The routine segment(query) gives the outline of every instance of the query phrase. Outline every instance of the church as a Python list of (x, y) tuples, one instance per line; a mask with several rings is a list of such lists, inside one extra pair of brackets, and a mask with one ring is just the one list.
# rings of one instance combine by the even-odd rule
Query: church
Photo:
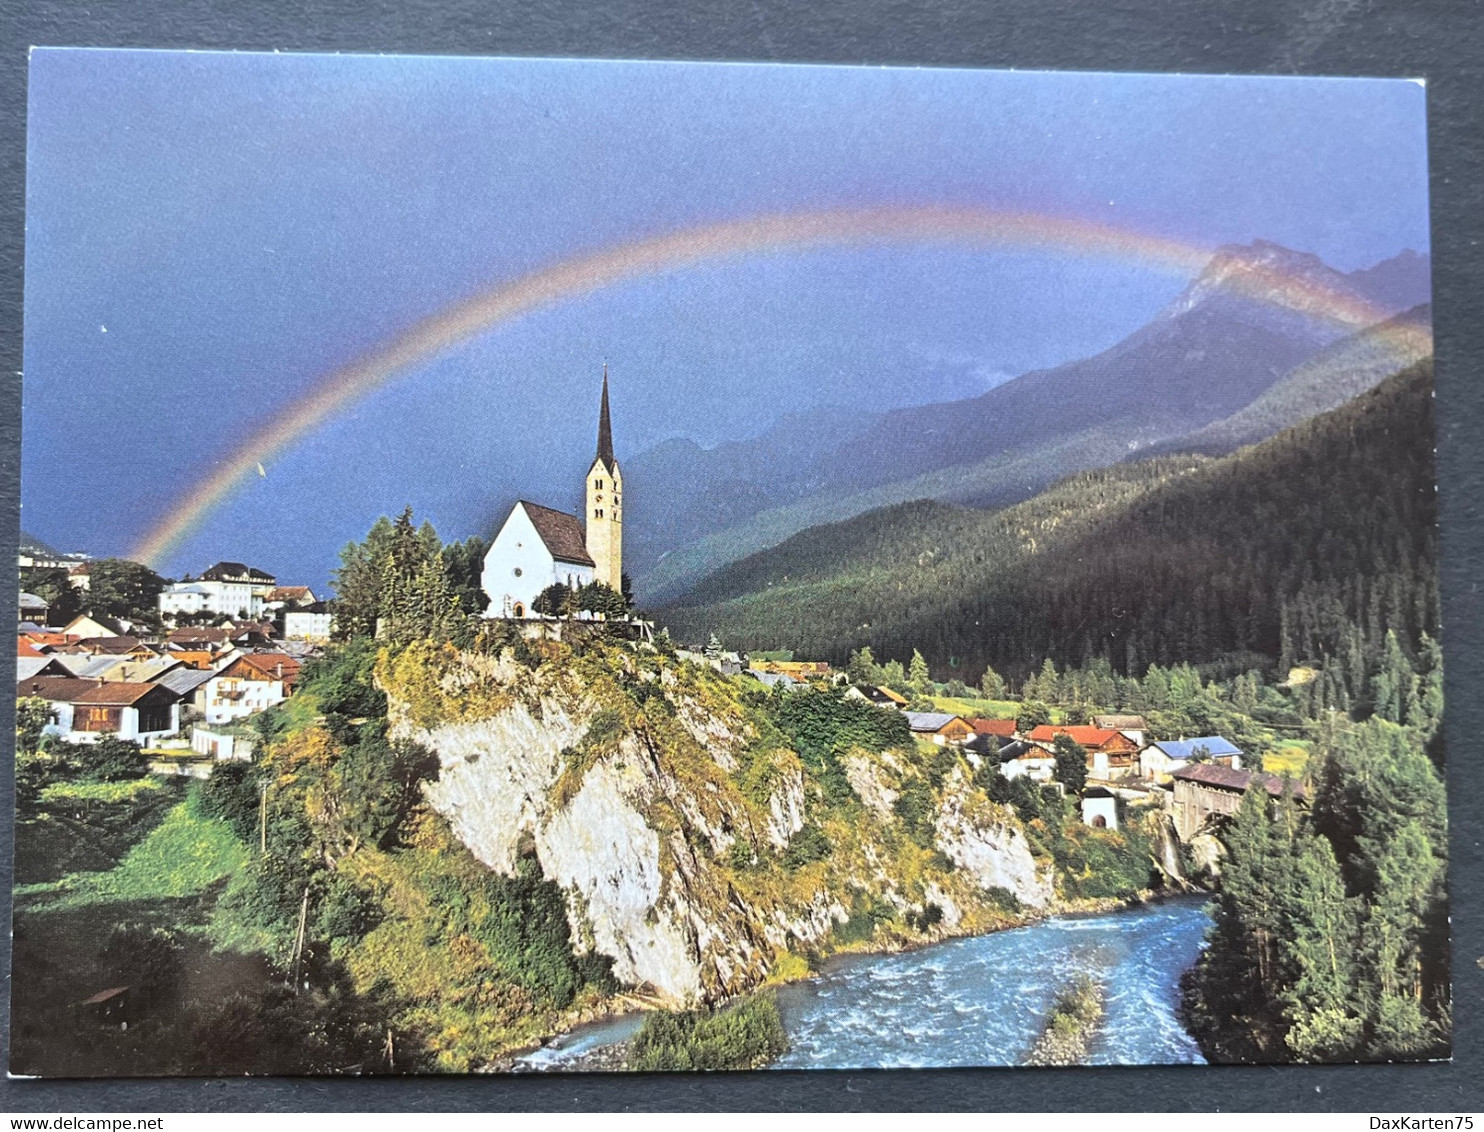
[(491, 602), (484, 615), (489, 618), (526, 618), (539, 616), (531, 609), (539, 593), (556, 582), (574, 589), (597, 580), (619, 592), (622, 582), (621, 473), (613, 451), (607, 370), (604, 366), (596, 456), (586, 476), (584, 517), (577, 516), (523, 500), (514, 505), (485, 556), (481, 583)]

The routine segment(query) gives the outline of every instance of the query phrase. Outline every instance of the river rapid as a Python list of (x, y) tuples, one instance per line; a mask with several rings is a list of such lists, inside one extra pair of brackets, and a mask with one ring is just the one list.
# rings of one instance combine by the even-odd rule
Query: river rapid
[[(852, 955), (833, 959), (820, 976), (779, 988), (776, 998), (791, 1047), (773, 1068), (882, 1068), (1021, 1065), (1040, 1033), (1057, 992), (1084, 973), (1106, 987), (1105, 1017), (1089, 1048), (1088, 1064), (1202, 1064), (1204, 1058), (1178, 1018), (1180, 976), (1198, 957), (1210, 919), (1204, 898), (1182, 898), (1107, 914), (1057, 917), (1021, 928), (949, 941), (894, 955)], [(518, 1068), (529, 1070), (577, 1069), (600, 1049), (633, 1036), (642, 1024), (642, 1015), (630, 1015), (580, 1028), (518, 1061)]]

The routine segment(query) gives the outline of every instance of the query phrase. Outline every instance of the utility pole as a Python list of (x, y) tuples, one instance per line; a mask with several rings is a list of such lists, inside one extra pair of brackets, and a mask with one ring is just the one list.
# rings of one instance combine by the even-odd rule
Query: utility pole
[(305, 886), (295, 946), (292, 971), (293, 985), (296, 996), (300, 991), (299, 974), (302, 955), (304, 949), (307, 918), (307, 910), (309, 898), (309, 887)]

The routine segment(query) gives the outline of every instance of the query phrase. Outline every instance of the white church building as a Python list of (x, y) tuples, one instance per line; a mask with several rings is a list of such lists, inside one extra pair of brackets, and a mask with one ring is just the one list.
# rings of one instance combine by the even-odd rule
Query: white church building
[(607, 372), (604, 368), (597, 452), (585, 480), (585, 515), (581, 517), (522, 500), (516, 503), (494, 539), (484, 559), (481, 583), (491, 602), (484, 616), (491, 618), (529, 618), (538, 616), (532, 608), (537, 597), (551, 585), (559, 583), (574, 589), (598, 580), (619, 591), (622, 584), (621, 496), (623, 479), (613, 453)]

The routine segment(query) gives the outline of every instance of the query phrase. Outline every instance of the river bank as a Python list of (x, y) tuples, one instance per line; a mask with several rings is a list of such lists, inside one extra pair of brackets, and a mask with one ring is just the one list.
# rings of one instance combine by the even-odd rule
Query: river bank
[[(1000, 931), (886, 953), (834, 955), (812, 976), (774, 989), (790, 1048), (772, 1068), (840, 1068), (1023, 1065), (1041, 1033), (1057, 995), (1079, 976), (1088, 975), (1106, 988), (1103, 1023), (1087, 1041), (1086, 1064), (1148, 1064), (1203, 1063), (1201, 1052), (1179, 1021), (1179, 976), (1199, 955), (1209, 920), (1203, 896), (1184, 896), (1139, 903), (1118, 911), (1079, 910)], [(517, 1072), (614, 1070), (624, 1068), (624, 1045), (643, 1025), (643, 1013), (623, 1015), (572, 1030), (505, 1066)]]

